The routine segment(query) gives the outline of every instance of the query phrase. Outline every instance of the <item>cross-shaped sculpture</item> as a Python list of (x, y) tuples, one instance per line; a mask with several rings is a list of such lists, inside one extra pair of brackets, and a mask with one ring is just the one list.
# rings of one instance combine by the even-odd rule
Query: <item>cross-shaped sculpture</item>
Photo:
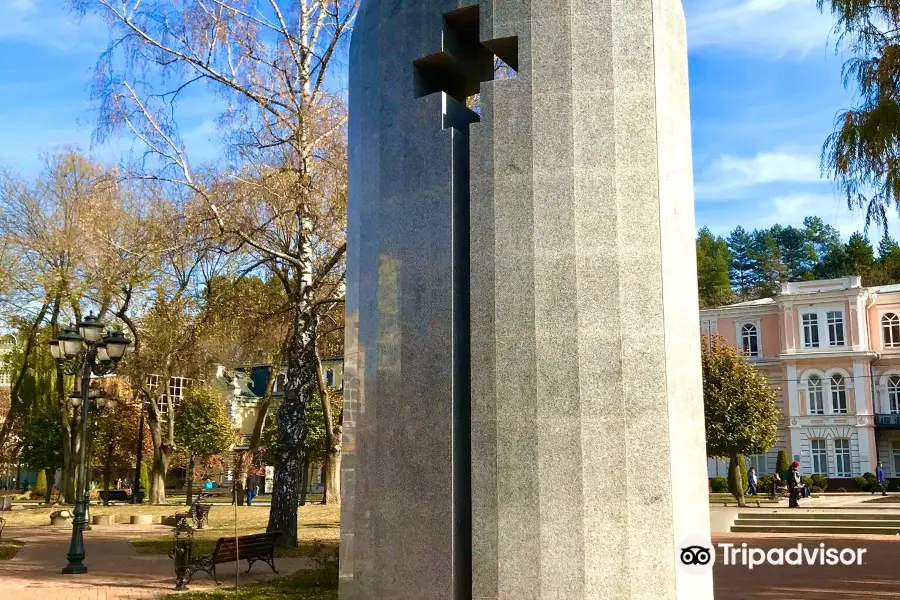
[(516, 36), (481, 42), (479, 6), (471, 6), (444, 13), (443, 51), (414, 60), (415, 88), (416, 98), (439, 92), (443, 93), (443, 128), (451, 130), (452, 159), (453, 253), (453, 338), (452, 342), (453, 380), (453, 431), (452, 435), (453, 469), (454, 573), (454, 599), (469, 600), (472, 596), (471, 420), (470, 343), (470, 245), (469, 238), (470, 212), (470, 166), (469, 125), (480, 120), (479, 114), (466, 107), (466, 99), (480, 92), (480, 83), (494, 79), (495, 55), (514, 69), (518, 70), (518, 45)]

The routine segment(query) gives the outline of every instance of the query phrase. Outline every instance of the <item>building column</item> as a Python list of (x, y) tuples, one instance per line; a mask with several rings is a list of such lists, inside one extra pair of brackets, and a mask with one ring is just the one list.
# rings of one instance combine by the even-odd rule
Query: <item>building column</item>
[(787, 366), (788, 391), (789, 395), (789, 400), (788, 404), (789, 412), (788, 417), (800, 416), (799, 405), (799, 399), (797, 369), (795, 365), (792, 364)]
[(857, 437), (859, 457), (859, 463), (860, 473), (852, 473), (853, 476), (860, 475), (866, 472), (874, 473), (877, 462), (876, 455), (876, 447), (874, 435), (874, 427), (867, 425), (857, 427)]
[(789, 431), (790, 433), (790, 446), (788, 451), (791, 461), (801, 461), (801, 429), (798, 427), (790, 427)]
[(871, 406), (868, 395), (866, 393), (864, 366), (860, 361), (853, 364), (854, 391), (855, 401), (855, 412), (859, 415), (869, 415), (873, 414), (874, 406)]

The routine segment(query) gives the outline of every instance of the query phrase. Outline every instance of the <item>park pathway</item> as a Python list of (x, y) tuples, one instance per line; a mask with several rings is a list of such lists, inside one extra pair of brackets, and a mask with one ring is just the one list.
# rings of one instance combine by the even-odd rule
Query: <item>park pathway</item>
[[(171, 528), (158, 525), (148, 526), (117, 525), (95, 526), (85, 536), (87, 574), (78, 576), (66, 576), (59, 573), (65, 564), (71, 530), (67, 528), (41, 528), (8, 527), (3, 533), (5, 539), (17, 539), (27, 543), (13, 560), (0, 562), (0, 598), (14, 598), (18, 600), (151, 600), (174, 590), (174, 574), (172, 561), (165, 556), (139, 556), (128, 542), (129, 538), (170, 536)], [(241, 563), (240, 585), (268, 579), (275, 576), (266, 564), (258, 563), (250, 575), (245, 574), (246, 564)], [(308, 565), (309, 559), (276, 559), (276, 565), (282, 577)], [(233, 589), (236, 563), (223, 564), (219, 576), (224, 588), (229, 583)], [(194, 590), (215, 589), (215, 583), (204, 573), (198, 573), (189, 589)]]

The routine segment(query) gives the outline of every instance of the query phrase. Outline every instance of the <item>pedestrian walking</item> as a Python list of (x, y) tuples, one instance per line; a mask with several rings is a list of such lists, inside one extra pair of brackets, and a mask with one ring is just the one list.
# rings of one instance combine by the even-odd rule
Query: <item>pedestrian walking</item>
[(246, 486), (247, 502), (248, 506), (251, 506), (253, 499), (257, 496), (258, 481), (258, 477), (254, 474), (250, 474), (247, 478), (245, 488)]
[(795, 460), (792, 464), (788, 474), (787, 481), (790, 493), (789, 504), (789, 508), (799, 508), (799, 503), (798, 501), (801, 489), (801, 478), (799, 470), (800, 463)]
[(755, 467), (750, 467), (748, 474), (748, 495), (755, 496), (757, 495), (757, 491), (758, 477)]
[(876, 469), (876, 473), (877, 481), (881, 489), (883, 496), (887, 496), (886, 491), (886, 482), (885, 475), (882, 462), (879, 462)]

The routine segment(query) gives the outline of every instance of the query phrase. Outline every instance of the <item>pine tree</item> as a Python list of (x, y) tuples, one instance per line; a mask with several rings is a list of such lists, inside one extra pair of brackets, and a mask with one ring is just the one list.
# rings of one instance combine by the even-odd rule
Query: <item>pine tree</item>
[(754, 291), (752, 249), (752, 240), (750, 235), (739, 225), (732, 232), (727, 240), (727, 246), (730, 252), (730, 259), (729, 270), (732, 286), (742, 302), (750, 299)]
[(784, 267), (781, 262), (781, 257), (776, 238), (771, 231), (763, 230), (755, 230), (751, 235), (751, 248), (750, 255), (752, 270), (752, 283), (755, 290), (755, 297), (760, 298), (774, 297), (778, 292), (780, 287), (780, 282), (784, 277)]
[(878, 251), (878, 269), (882, 279), (881, 283), (886, 284), (900, 283), (900, 245), (894, 239), (889, 236), (884, 236), (879, 244)]
[(729, 275), (730, 261), (730, 252), (727, 244), (724, 239), (713, 235), (708, 228), (704, 227), (700, 231), (697, 238), (697, 253), (698, 285), (700, 297), (700, 304), (702, 308), (715, 307), (729, 303), (733, 294)]
[(863, 285), (867, 285), (874, 274), (875, 261), (874, 256), (874, 251), (868, 239), (859, 232), (855, 232), (849, 239), (845, 247), (847, 259), (848, 275), (857, 275), (863, 278)]
[(812, 278), (812, 272), (816, 263), (817, 255), (815, 245), (809, 238), (806, 231), (789, 226), (783, 228), (777, 225), (770, 230), (776, 241), (781, 257), (781, 261), (784, 266), (784, 274), (787, 280), (793, 282)]

